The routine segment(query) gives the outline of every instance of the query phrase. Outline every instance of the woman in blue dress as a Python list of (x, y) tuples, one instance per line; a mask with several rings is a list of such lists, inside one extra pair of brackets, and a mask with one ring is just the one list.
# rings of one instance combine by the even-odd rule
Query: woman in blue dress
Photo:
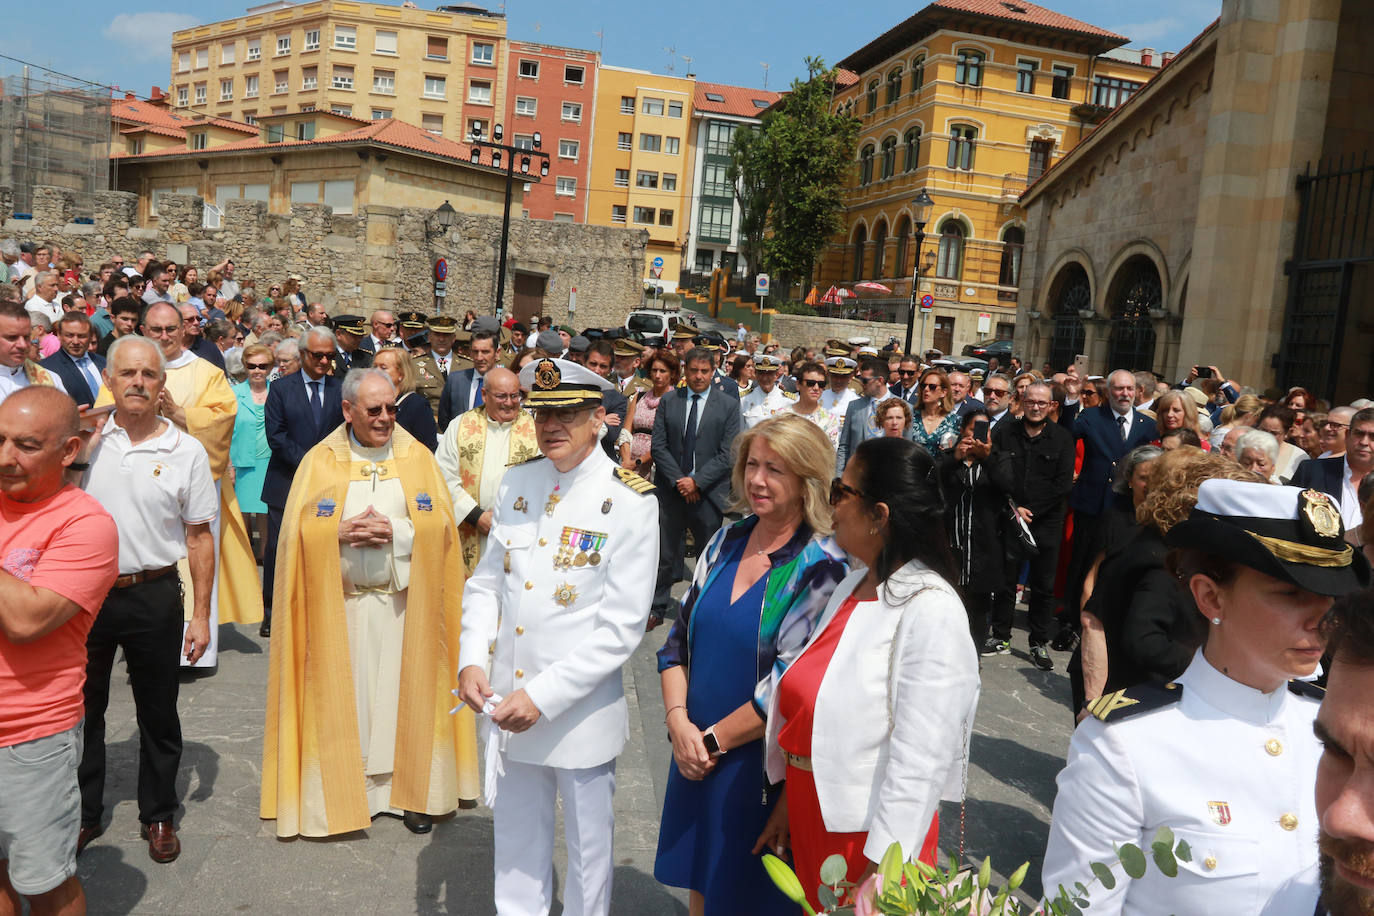
[(268, 377), (275, 365), (272, 351), (264, 345), (254, 345), (244, 349), (242, 356), (247, 379), (232, 386), (238, 405), (230, 447), (230, 463), (234, 470), (235, 495), (250, 532), (256, 532), (256, 552), (260, 561), (262, 545), (265, 541), (267, 508), (261, 497), (265, 473), (271, 454), (265, 434), (264, 408), (268, 389)]
[(762, 737), (769, 699), (779, 677), (805, 644), (831, 593), (847, 571), (844, 555), (829, 537), (828, 482), (834, 466), (834, 450), (824, 432), (802, 417), (782, 413), (739, 435), (732, 489), (745, 518), (718, 531), (703, 550), (678, 617), (658, 657), (672, 754), (654, 873), (661, 883), (690, 889), (692, 916), (795, 914), (797, 909), (773, 885), (753, 850), (776, 800), (763, 772)]
[(932, 457), (937, 458), (944, 452), (954, 447), (959, 437), (960, 427), (960, 416), (953, 401), (952, 390), (945, 372), (937, 368), (929, 368), (921, 373), (918, 385), (918, 406), (916, 410), (912, 430), (914, 441), (926, 448)]

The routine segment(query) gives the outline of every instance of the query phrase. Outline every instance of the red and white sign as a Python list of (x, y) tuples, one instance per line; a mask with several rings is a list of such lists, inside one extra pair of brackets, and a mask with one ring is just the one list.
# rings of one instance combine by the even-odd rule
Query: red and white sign
[(448, 273), (448, 266), (445, 258), (438, 258), (434, 265), (434, 277), (435, 281), (445, 281)]

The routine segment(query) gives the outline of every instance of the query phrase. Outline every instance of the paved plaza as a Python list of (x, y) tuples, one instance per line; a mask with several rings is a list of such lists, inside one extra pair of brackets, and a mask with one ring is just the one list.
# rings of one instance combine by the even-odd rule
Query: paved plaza
[[(185, 808), (178, 818), (184, 852), (175, 864), (154, 865), (139, 837), (135, 798), (137, 746), (133, 707), (122, 664), (115, 669), (108, 720), (107, 832), (85, 851), (79, 865), (92, 913), (196, 914), (267, 913), (490, 914), (492, 910), (492, 828), (490, 811), (483, 807), (438, 822), (430, 836), (413, 836), (396, 819), (380, 817), (367, 832), (328, 840), (277, 840), (273, 823), (258, 819), (263, 709), (268, 669), (268, 641), (257, 638), (257, 627), (221, 626), (219, 673), (183, 681), (180, 702), (185, 748), (178, 788)], [(1027, 859), (1033, 861), (1026, 890), (1035, 894), (1054, 788), (1070, 734), (1064, 654), (1055, 653), (1056, 671), (1038, 672), (1019, 648), (1016, 654), (983, 659), (983, 689), (973, 742), (969, 797), (963, 813), (965, 858), (979, 860), (990, 853), (1003, 876)], [(658, 822), (670, 754), (654, 653), (666, 635), (666, 626), (647, 636), (624, 675), (631, 716), (631, 738), (618, 763), (616, 865), (612, 912), (621, 916), (686, 914), (686, 893), (658, 885), (652, 873)], [(942, 810), (941, 844), (947, 855), (959, 848), (960, 809), (947, 803)], [(564, 863), (559, 840), (556, 862), (560, 882)], [(1024, 645), (1024, 631), (1017, 630), (1016, 645)]]

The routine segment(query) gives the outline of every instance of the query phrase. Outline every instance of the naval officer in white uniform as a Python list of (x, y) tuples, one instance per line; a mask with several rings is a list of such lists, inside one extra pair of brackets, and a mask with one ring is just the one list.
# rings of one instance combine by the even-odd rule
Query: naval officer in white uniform
[(751, 428), (760, 422), (791, 407), (798, 399), (797, 394), (784, 391), (777, 383), (783, 364), (781, 358), (771, 354), (763, 354), (754, 358), (756, 387), (742, 398), (740, 405), (742, 422), (745, 428)]
[[(1107, 694), (1087, 706), (1092, 715), (1074, 732), (1066, 768), (1061, 772), (1042, 877), (1046, 895), (1085, 882), (1092, 914), (1257, 914), (1278, 887), (1316, 862), (1318, 824), (1312, 787), (1322, 749), (1312, 730), (1322, 690), (1302, 679), (1316, 674), (1325, 642), (1319, 625), (1335, 597), (1362, 588), (1369, 582), (1369, 564), (1344, 541), (1339, 508), (1326, 493), (1240, 481), (1208, 480), (1201, 484), (1195, 509), (1166, 534), (1170, 567), (1207, 621), (1205, 643), (1176, 683), (1147, 684)], [(1168, 878), (1152, 864), (1142, 879), (1132, 880), (1114, 868), (1118, 883), (1110, 891), (1092, 879), (1091, 863), (1115, 864), (1117, 844), (1134, 843), (1147, 852), (1161, 825), (1190, 846), (1190, 861), (1180, 861), (1177, 877)]]
[(495, 900), (498, 916), (544, 916), (551, 907), (555, 804), (562, 797), (569, 868), (563, 888), (564, 913), (570, 916), (606, 916), (611, 895), (614, 768), (629, 731), (620, 669), (643, 637), (658, 563), (658, 507), (649, 481), (616, 466), (596, 444), (605, 413), (600, 400), (612, 383), (579, 365), (558, 358), (529, 363), (520, 373), (521, 388), (529, 389), (541, 457), (509, 469), (499, 490), (487, 550), (464, 591), (458, 694), (471, 708), (490, 712), (486, 761), (487, 798), (495, 819)]

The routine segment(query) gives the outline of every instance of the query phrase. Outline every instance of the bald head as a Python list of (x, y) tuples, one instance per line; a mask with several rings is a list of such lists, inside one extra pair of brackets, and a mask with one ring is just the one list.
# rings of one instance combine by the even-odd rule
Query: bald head
[(146, 337), (157, 343), (165, 359), (172, 360), (180, 357), (184, 349), (182, 315), (176, 306), (165, 303), (155, 303), (146, 309), (143, 320), (143, 332)]
[(36, 502), (51, 497), (64, 486), (64, 472), (80, 450), (79, 415), (75, 404), (70, 397), (55, 388), (34, 386), (18, 390), (0, 403), (0, 490), (7, 498), (22, 502)]
[(520, 389), (518, 376), (509, 369), (498, 367), (490, 370), (483, 376), (484, 400), (489, 418), (496, 422), (505, 423), (516, 419), (520, 409)]

